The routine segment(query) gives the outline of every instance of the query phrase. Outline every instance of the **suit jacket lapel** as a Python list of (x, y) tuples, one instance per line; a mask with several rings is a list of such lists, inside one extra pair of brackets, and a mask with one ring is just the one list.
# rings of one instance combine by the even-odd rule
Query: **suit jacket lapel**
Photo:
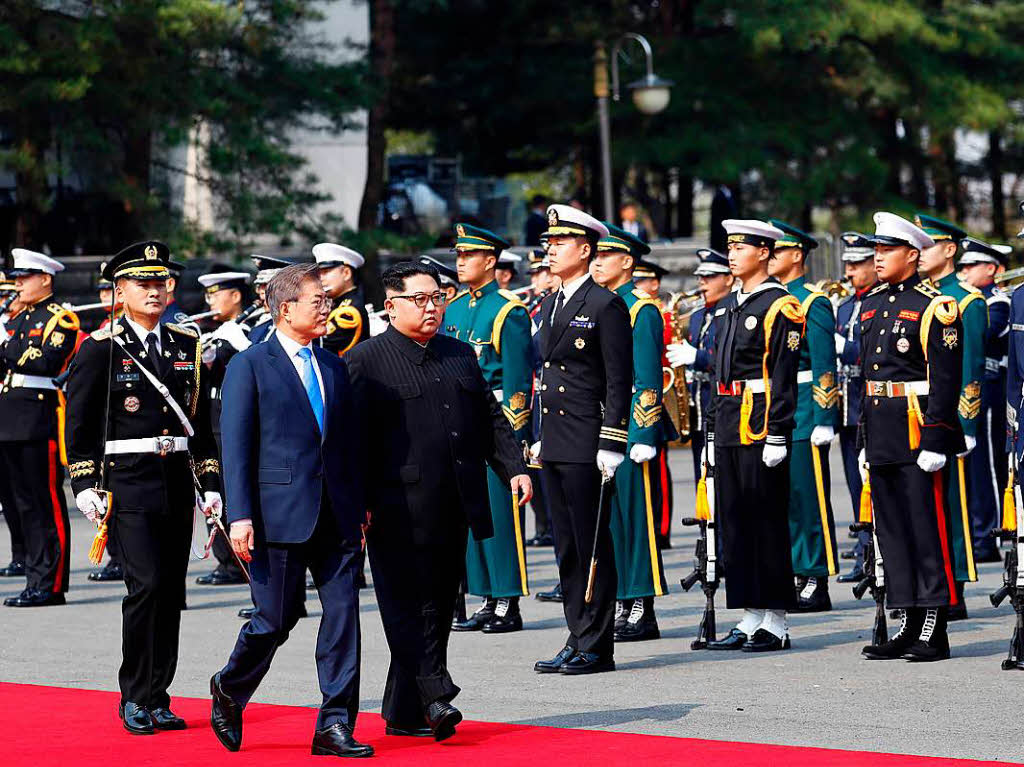
[(298, 401), (300, 410), (304, 413), (311, 427), (319, 431), (319, 426), (303, 384), (292, 362), (275, 334), (275, 335), (267, 344), (271, 359), (273, 365), (292, 391), (291, 397)]
[(565, 301), (562, 308), (556, 315), (553, 326), (550, 330), (549, 343), (546, 351), (549, 357), (568, 327), (577, 310), (583, 305), (587, 293), (595, 283), (588, 277), (583, 284), (576, 291), (571, 298)]

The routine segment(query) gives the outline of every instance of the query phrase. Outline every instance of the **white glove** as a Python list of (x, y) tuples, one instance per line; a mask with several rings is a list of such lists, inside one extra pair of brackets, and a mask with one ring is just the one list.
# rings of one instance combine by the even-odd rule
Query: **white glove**
[(785, 445), (781, 445), (765, 444), (762, 455), (763, 463), (769, 468), (777, 467), (786, 457), (788, 452)]
[(530, 455), (533, 461), (538, 461), (540, 457), (541, 447), (541, 441), (537, 441), (531, 445), (529, 449)]
[(702, 453), (702, 462), (706, 461), (708, 466), (715, 467), (715, 455), (714, 436), (713, 434), (709, 434), (706, 440)]
[(666, 350), (666, 356), (669, 363), (673, 368), (683, 366), (691, 366), (696, 359), (697, 349), (691, 345), (686, 340), (681, 343), (675, 343), (667, 345)]
[(76, 505), (83, 515), (90, 521), (94, 523), (98, 522), (106, 512), (106, 504), (105, 497), (97, 491), (93, 489), (86, 489), (79, 492), (76, 496)]
[(862, 482), (866, 482), (868, 478), (869, 464), (866, 458), (866, 450), (862, 448), (858, 455), (858, 468)]
[(606, 450), (599, 450), (596, 457), (596, 464), (605, 477), (610, 478), (614, 475), (615, 471), (625, 458), (624, 454)]
[(232, 320), (224, 323), (212, 333), (212, 337), (223, 340), (229, 344), (238, 351), (243, 351), (248, 348), (251, 344), (244, 331), (241, 325)]
[(836, 333), (835, 336), (835, 347), (837, 355), (841, 355), (844, 351), (847, 340), (843, 335)]
[(965, 457), (973, 451), (977, 444), (977, 440), (975, 436), (965, 435), (965, 440), (966, 446), (964, 452), (956, 454), (959, 459)]
[(818, 425), (814, 427), (810, 436), (810, 442), (815, 446), (824, 446), (829, 444), (835, 438), (835, 432), (833, 427), (825, 425)]
[(652, 460), (657, 455), (657, 449), (653, 446), (641, 444), (634, 444), (630, 450), (629, 457), (634, 463), (639, 464)]
[(371, 337), (374, 337), (386, 331), (390, 324), (380, 316), (373, 314), (369, 314), (369, 332)]
[(917, 464), (924, 472), (931, 473), (940, 470), (946, 465), (946, 455), (925, 450), (921, 450), (917, 459)]
[(203, 499), (202, 508), (203, 514), (208, 517), (213, 516), (219, 516), (223, 510), (223, 504), (221, 494), (215, 491), (205, 491)]

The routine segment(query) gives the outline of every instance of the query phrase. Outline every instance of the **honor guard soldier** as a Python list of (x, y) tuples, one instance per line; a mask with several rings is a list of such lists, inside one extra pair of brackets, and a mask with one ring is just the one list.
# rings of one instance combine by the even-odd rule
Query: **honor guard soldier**
[(723, 639), (707, 643), (708, 650), (776, 651), (790, 648), (786, 611), (795, 607), (789, 525), (789, 445), (795, 424), (797, 405), (797, 374), (804, 323), (799, 301), (768, 273), (776, 242), (785, 233), (764, 221), (728, 219), (723, 222), (728, 236), (728, 257), (731, 273), (740, 280), (741, 289), (720, 302), (714, 313), (716, 343), (714, 391), (707, 421), (706, 470), (715, 477), (714, 515), (723, 533), (722, 549), (727, 566), (727, 607), (744, 610), (743, 619)]
[[(1011, 452), (1011, 460), (1015, 475), (1015, 484), (1020, 485), (1020, 470), (1019, 465), (1024, 455), (1024, 432), (1021, 428), (1022, 415), (1021, 411), (1024, 406), (1024, 351), (1024, 290), (1013, 289), (1011, 293), (1010, 318), (1006, 387), (1007, 391), (1007, 447)], [(1020, 202), (1019, 207), (1020, 214), (1024, 218), (1024, 202)], [(1024, 227), (1017, 235), (1017, 239), (1024, 239)]]
[(946, 629), (948, 609), (958, 601), (951, 544), (952, 526), (948, 492), (955, 456), (964, 450), (964, 437), (957, 415), (963, 360), (963, 328), (956, 299), (945, 295), (918, 274), (919, 254), (935, 243), (919, 226), (888, 212), (875, 213), (875, 267), (882, 283), (863, 299), (860, 317), (865, 396), (861, 416), (862, 463), (868, 466), (875, 533), (884, 563), (888, 607), (902, 610), (900, 630), (886, 642), (862, 648), (863, 656), (877, 660), (904, 658), (915, 661), (933, 661), (950, 657)]
[[(417, 260), (418, 263), (431, 266), (437, 270), (441, 281), (441, 288), (446, 297), (446, 306), (450, 304), (459, 293), (459, 279), (457, 271), (430, 256), (423, 254)], [(444, 326), (439, 332), (444, 333)]]
[(276, 273), (283, 268), (293, 264), (291, 260), (254, 254), (249, 256), (258, 270), (253, 280), (253, 287), (259, 307), (250, 317), (246, 324), (251, 328), (248, 333), (248, 339), (251, 344), (266, 342), (273, 334), (275, 329), (272, 320), (271, 312), (267, 309), (265, 300), (266, 286)]
[[(213, 271), (199, 277), (198, 281), (205, 290), (206, 302), (216, 314), (212, 319), (220, 325), (202, 341), (202, 361), (206, 369), (203, 386), (208, 392), (210, 403), (210, 424), (217, 446), (218, 461), (222, 452), (220, 421), (222, 406), (221, 393), (227, 366), (233, 356), (251, 345), (245, 328), (236, 321), (251, 302), (252, 294), (250, 286), (252, 275), (247, 272), (234, 271), (224, 267), (215, 267)], [(246, 583), (245, 576), (231, 549), (229, 542), (222, 536), (214, 536), (212, 550), (218, 563), (213, 571), (196, 579), (198, 585), (234, 585)]]
[[(864, 387), (863, 373), (861, 368), (860, 317), (863, 300), (876, 285), (878, 280), (874, 265), (874, 245), (870, 238), (858, 232), (844, 232), (841, 236), (844, 273), (854, 292), (840, 303), (836, 310), (836, 325), (835, 342), (839, 388), (839, 441), (845, 476), (853, 510), (859, 509), (862, 488), (857, 437)], [(870, 532), (860, 531), (854, 553), (855, 563), (851, 571), (836, 578), (839, 583), (856, 583), (863, 579), (864, 571), (864, 558), (870, 539)]]
[(535, 670), (540, 673), (586, 674), (614, 670), (614, 607), (617, 578), (607, 512), (612, 492), (604, 487), (625, 457), (628, 438), (632, 375), (632, 335), (628, 311), (622, 298), (596, 284), (587, 272), (600, 240), (609, 234), (602, 222), (569, 205), (553, 205), (548, 208), (547, 250), (552, 273), (561, 279), (561, 288), (543, 302), (538, 318), (542, 364), (540, 441), (531, 447), (531, 455), (541, 461), (553, 526), (564, 612), (570, 633), (565, 645), (553, 658), (536, 662)]
[(322, 346), (340, 357), (359, 342), (369, 338), (369, 320), (365, 307), (365, 300), (362, 289), (358, 286), (358, 271), (365, 263), (364, 257), (352, 249), (333, 243), (318, 243), (312, 250), (315, 260), (319, 267), (321, 282), (333, 306), (328, 318), (327, 333), (321, 340)]
[[(536, 330), (536, 319), (543, 301), (553, 290), (557, 289), (558, 281), (551, 275), (550, 264), (544, 250), (538, 248), (530, 252), (530, 263), (531, 291), (527, 305), (531, 320), (531, 332)], [(528, 461), (527, 467), (534, 490), (534, 495), (530, 503), (534, 515), (535, 527), (535, 535), (525, 543), (529, 547), (553, 546), (554, 542), (548, 507), (539, 465)], [(537, 337), (534, 333), (531, 343), (531, 366), (534, 375), (533, 382), (538, 381), (540, 376), (540, 353), (537, 344)], [(539, 411), (533, 406), (531, 415), (529, 445), (539, 440)], [(560, 601), (560, 587), (556, 584), (554, 592), (537, 592), (537, 598), (547, 602), (554, 593), (555, 601)], [(539, 386), (534, 382), (533, 397), (539, 397)]]
[[(457, 237), (454, 247), (459, 282), (467, 286), (447, 308), (443, 320), (445, 333), (469, 344), (474, 348), (484, 377), (512, 427), (517, 443), (528, 445), (532, 378), (530, 318), (525, 304), (513, 293), (500, 287), (494, 275), (498, 256), (510, 244), (489, 230), (459, 222), (455, 228)], [(488, 466), (487, 473), (488, 491), (494, 530), (494, 536), (480, 542), (470, 535), (466, 555), (467, 592), (484, 598), (484, 604), (468, 620), (453, 623), (452, 630), (503, 633), (522, 630), (519, 599), (529, 594), (524, 544), (525, 534), (524, 510), (520, 508), (507, 484)]]
[(552, 291), (554, 284), (550, 271), (550, 265), (543, 250), (538, 248), (531, 251), (529, 255), (529, 267), (531, 288), (527, 302), (528, 309), (532, 319), (544, 298)]
[(1000, 527), (1000, 505), (1008, 474), (1006, 438), (1007, 428), (1005, 401), (1007, 392), (1007, 358), (1009, 338), (1010, 297), (995, 285), (995, 276), (1005, 269), (1008, 253), (1012, 251), (1008, 246), (992, 245), (973, 238), (965, 238), (961, 243), (963, 253), (959, 265), (965, 283), (981, 291), (987, 304), (989, 321), (985, 341), (985, 367), (982, 384), (981, 407), (977, 421), (977, 448), (967, 456), (966, 464), (971, 492), (967, 497), (972, 528), (974, 562), (999, 562), (1002, 558), (990, 531)]
[(67, 437), (72, 489), (79, 509), (115, 539), (123, 562), (128, 593), (122, 603), (122, 664), (119, 672), (120, 700), (119, 712), (125, 729), (134, 734), (151, 734), (156, 730), (185, 728), (185, 722), (171, 711), (167, 690), (174, 676), (178, 652), (179, 627), (197, 496), (201, 487), (203, 513), (214, 514), (220, 512), (219, 469), (210, 421), (208, 393), (201, 383), (200, 341), (193, 331), (159, 321), (166, 304), (169, 252), (164, 243), (149, 241), (129, 246), (109, 261), (106, 272), (125, 308), (125, 316), (85, 339), (71, 366), (67, 385), (68, 401)]
[(634, 271), (634, 286), (643, 291), (653, 299), (661, 303), (661, 280), (669, 273), (667, 269), (651, 261), (641, 260)]
[[(24, 538), (21, 522), (12, 493), (11, 482), (4, 462), (0, 459), (0, 510), (4, 517), (11, 540), (11, 561), (4, 567), (0, 568), (0, 577), (24, 577), (26, 572), (25, 564), (26, 560)], [(12, 321), (24, 308), (19, 299), (19, 294), (13, 280), (0, 274), (0, 325), (7, 327), (13, 325)]]
[(0, 395), (0, 457), (10, 482), (10, 501), (21, 525), (25, 542), (26, 587), (19, 595), (4, 599), (5, 606), (30, 607), (64, 604), (68, 585), (70, 546), (70, 529), (63, 485), (64, 474), (62, 429), (64, 408), (53, 380), (64, 369), (75, 350), (79, 325), (77, 316), (52, 300), (54, 276), (65, 268), (59, 261), (32, 251), (17, 248), (12, 251), (14, 268), (7, 274), (14, 278), (24, 309), (5, 327), (0, 328), (5, 375)]
[[(188, 314), (182, 310), (176, 299), (176, 288), (185, 270), (185, 265), (175, 262), (171, 262), (167, 265), (171, 275), (166, 282), (167, 286), (168, 304), (161, 318), (161, 323), (173, 323), (180, 324), (188, 321)], [(113, 291), (113, 286), (111, 285), (109, 290)]]
[(512, 281), (518, 276), (518, 267), (522, 260), (522, 257), (507, 250), (500, 254), (495, 271), (495, 277), (499, 287), (504, 290), (508, 290)]
[(948, 620), (960, 620), (968, 617), (963, 595), (965, 582), (977, 581), (968, 498), (975, 492), (965, 464), (977, 445), (978, 416), (981, 408), (981, 388), (985, 367), (985, 342), (988, 326), (987, 307), (982, 292), (959, 281), (955, 268), (959, 242), (966, 237), (966, 232), (954, 224), (927, 215), (917, 214), (914, 221), (936, 243), (920, 253), (920, 269), (941, 293), (957, 300), (963, 329), (961, 338), (963, 361), (962, 379), (958, 413), (965, 440), (963, 455), (958, 455), (952, 466), (949, 504), (953, 518), (953, 544), (957, 598), (948, 615)]
[(805, 276), (809, 254), (819, 243), (812, 236), (780, 220), (771, 219), (770, 223), (782, 231), (784, 236), (775, 242), (775, 256), (769, 263), (769, 273), (780, 281), (792, 295), (798, 299), (805, 322), (805, 330), (800, 342), (800, 360), (797, 376), (798, 390), (796, 420), (790, 447), (790, 532), (794, 572), (798, 594), (796, 612), (818, 612), (831, 610), (827, 577), (838, 574), (838, 554), (831, 498), (829, 447), (834, 438), (840, 390), (836, 376), (835, 317), (831, 303), (824, 293), (807, 284)]
[(646, 293), (634, 287), (632, 276), (635, 263), (651, 249), (640, 239), (605, 221), (609, 234), (598, 241), (598, 252), (591, 269), (594, 281), (621, 297), (629, 311), (633, 337), (633, 391), (627, 441), (628, 459), (621, 463), (615, 473), (610, 513), (610, 526), (618, 579), (615, 630), (615, 641), (642, 641), (660, 637), (654, 606), (654, 597), (668, 593), (660, 550), (658, 546), (656, 513), (660, 510), (660, 485), (656, 474), (658, 454), (676, 434), (663, 411), (662, 386), (663, 323), (660, 308)]

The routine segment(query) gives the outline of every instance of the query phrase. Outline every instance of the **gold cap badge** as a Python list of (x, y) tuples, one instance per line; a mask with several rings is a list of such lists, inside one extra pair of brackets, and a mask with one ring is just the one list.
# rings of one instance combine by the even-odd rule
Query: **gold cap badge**
[(144, 255), (146, 260), (154, 260), (158, 259), (158, 252), (157, 248), (153, 245), (147, 245), (144, 251)]

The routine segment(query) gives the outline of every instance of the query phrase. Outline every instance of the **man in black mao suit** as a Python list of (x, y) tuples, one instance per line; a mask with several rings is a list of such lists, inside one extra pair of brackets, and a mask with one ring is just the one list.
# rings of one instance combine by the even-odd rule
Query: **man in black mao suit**
[(434, 266), (408, 262), (392, 266), (383, 276), (390, 326), (384, 333), (354, 347), (346, 356), (360, 414), (369, 422), (361, 448), (367, 458), (366, 481), (370, 519), (367, 548), (384, 629), (392, 656), (381, 709), (390, 735), (432, 735), (439, 741), (451, 736), (463, 715), (449, 703), (459, 692), (447, 670), (447, 645), (458, 585), (464, 570), (467, 525), (479, 541), (493, 536), (485, 460), (525, 504), (533, 493), (521, 451), (498, 402), (485, 384), (472, 346), (438, 333), (446, 297)]
[[(601, 238), (608, 235), (607, 227), (586, 213), (562, 204), (548, 207), (548, 252), (552, 273), (561, 278), (561, 289), (544, 300), (537, 317), (542, 358), (540, 404), (540, 441), (530, 448), (541, 460), (555, 540), (564, 611), (570, 634), (565, 646), (553, 659), (536, 662), (535, 670), (542, 673), (582, 674), (613, 670), (613, 626), (617, 581), (607, 508), (612, 492), (606, 488), (600, 513), (598, 507), (602, 483), (612, 476), (626, 453), (633, 370), (630, 316), (623, 299), (593, 282), (587, 268)], [(597, 568), (591, 602), (585, 600), (595, 531), (597, 535)]]
[(372, 747), (358, 743), (353, 735), (358, 705), (360, 643), (356, 573), (365, 516), (357, 445), (362, 442), (345, 365), (338, 358), (312, 343), (325, 332), (329, 305), (314, 264), (299, 264), (283, 268), (268, 284), (267, 299), (277, 330), (268, 342), (251, 346), (233, 357), (226, 370), (221, 421), (226, 499), (233, 551), (251, 564), (251, 590), (255, 612), (242, 628), (226, 666), (211, 679), (213, 731), (225, 747), (237, 752), (242, 739), (242, 711), (270, 666), (271, 660), (299, 619), (307, 567), (311, 572), (324, 608), (315, 648), (322, 702), (312, 742), (312, 754), (363, 758), (373, 754)]

